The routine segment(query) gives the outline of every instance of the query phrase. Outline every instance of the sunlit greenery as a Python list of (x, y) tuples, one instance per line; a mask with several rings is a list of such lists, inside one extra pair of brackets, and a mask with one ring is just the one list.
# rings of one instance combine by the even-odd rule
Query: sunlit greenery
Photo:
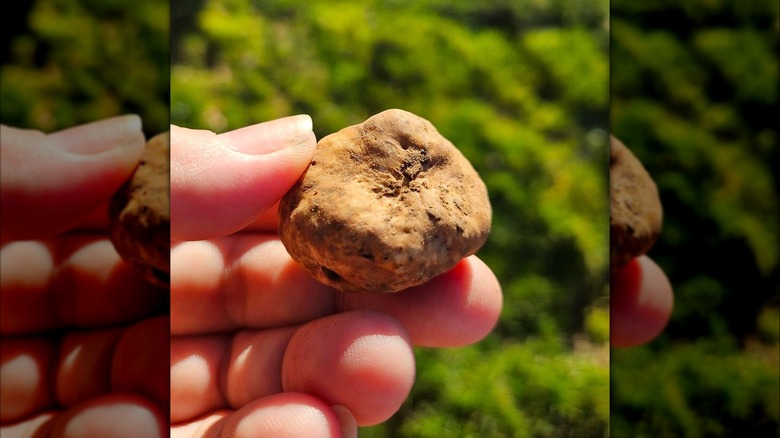
[(499, 276), (506, 298), (500, 323), (488, 339), (467, 349), (417, 350), (419, 374), (411, 396), (400, 412), (384, 425), (362, 430), (360, 436), (604, 436), (608, 434), (608, 269), (607, 140), (608, 118), (608, 1), (579, 1), (575, 7), (556, 1), (451, 2), (439, 0), (417, 1), (269, 1), (229, 0), (204, 2), (175, 2), (173, 9), (172, 121), (179, 125), (222, 131), (297, 113), (311, 114), (319, 138), (388, 108), (402, 108), (427, 118), (467, 155), (488, 185), (495, 216), (489, 240), (479, 254)]
[(780, 334), (778, 285), (780, 281), (780, 217), (778, 199), (780, 161), (777, 126), (778, 104), (778, 3), (774, 1), (702, 0), (683, 2), (612, 1), (611, 105), (613, 130), (643, 162), (658, 184), (664, 208), (664, 227), (660, 240), (650, 253), (668, 274), (675, 291), (675, 310), (665, 333), (648, 347), (612, 352), (613, 433), (619, 436), (651, 437), (748, 436), (775, 436), (780, 430)]

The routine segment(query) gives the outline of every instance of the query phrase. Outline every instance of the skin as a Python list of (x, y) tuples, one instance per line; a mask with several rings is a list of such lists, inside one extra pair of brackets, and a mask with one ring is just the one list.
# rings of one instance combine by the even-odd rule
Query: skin
[(169, 377), (167, 372), (168, 336), (167, 295), (144, 282), (141, 275), (119, 258), (106, 233), (108, 200), (136, 167), (145, 143), (139, 117), (132, 115), (109, 119), (50, 134), (1, 126), (2, 252), (0, 256), (0, 433), (4, 437), (108, 436), (107, 424), (112, 436), (161, 436), (167, 433), (169, 394)]
[(613, 291), (611, 299), (611, 347), (631, 347), (641, 345), (651, 341), (663, 330), (669, 320), (673, 306), (673, 297), (671, 285), (667, 277), (654, 261), (646, 256), (640, 256), (623, 267), (613, 269), (611, 277), (611, 287)]
[(277, 203), (306, 169), (316, 145), (310, 118), (304, 115), (276, 120), (222, 134), (172, 127), (172, 234), (174, 238), (171, 272), (171, 404), (172, 436), (357, 436), (357, 427), (383, 422), (395, 413), (408, 395), (415, 378), (413, 346), (456, 347), (476, 342), (486, 336), (496, 323), (502, 304), (500, 284), (487, 266), (475, 256), (464, 259), (454, 269), (421, 286), (390, 295), (340, 293), (311, 279), (289, 256), (277, 236)]

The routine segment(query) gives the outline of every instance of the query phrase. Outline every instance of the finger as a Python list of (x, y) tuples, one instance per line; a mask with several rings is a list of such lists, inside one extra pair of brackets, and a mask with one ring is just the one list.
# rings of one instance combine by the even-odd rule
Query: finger
[(61, 344), (59, 358), (56, 370), (56, 386), (58, 405), (67, 408), (94, 397), (111, 392), (129, 392), (136, 393), (157, 403), (160, 408), (167, 410), (169, 403), (169, 360), (168, 319), (166, 315), (142, 321), (126, 328), (122, 328), (72, 332), (65, 335)]
[(331, 409), (338, 419), (342, 438), (357, 438), (358, 432), (358, 426), (357, 421), (354, 416), (346, 407), (340, 405), (331, 406)]
[(468, 257), (450, 271), (421, 286), (394, 294), (342, 294), (314, 280), (294, 262), (276, 236), (246, 233), (213, 241), (183, 243), (173, 248), (171, 274), (171, 305), (172, 333), (181, 334), (231, 330), (242, 327), (263, 328), (298, 324), (342, 310), (370, 309), (390, 314), (406, 327), (415, 345), (428, 346), (460, 346), (475, 342), (491, 331), (499, 317), (502, 301), (500, 285), (491, 270), (476, 257)]
[(172, 421), (177, 422), (188, 420), (204, 413), (223, 408), (237, 409), (259, 398), (282, 392), (281, 369), (284, 352), (296, 327), (278, 329), (239, 331), (229, 338), (223, 336), (173, 337), (171, 343), (171, 392), (172, 402), (171, 409)]
[(149, 397), (166, 411), (169, 404), (168, 317), (160, 317), (138, 323), (127, 329), (109, 329), (67, 333), (60, 343), (57, 338), (4, 338), (2, 345), (2, 422), (12, 421), (47, 407), (68, 408), (91, 398), (112, 392), (133, 392)]
[(172, 240), (200, 240), (230, 234), (248, 225), (261, 213), (277, 202), (294, 184), (307, 167), (316, 146), (310, 116), (301, 115), (252, 126), (218, 136), (211, 132), (171, 126), (171, 192)]
[(281, 365), (285, 349), (295, 328), (288, 328), (259, 331), (239, 331), (230, 338), (222, 336), (174, 337), (171, 341), (171, 411), (172, 421), (179, 422), (191, 419), (204, 413), (227, 407), (237, 409), (259, 398), (281, 392)]
[(146, 283), (142, 275), (119, 257), (110, 241), (106, 237), (86, 235), (67, 235), (52, 241), (21, 241), (4, 244), (0, 252), (0, 334), (18, 334), (47, 331), (65, 327), (77, 327), (90, 328), (123, 324), (157, 314), (168, 308), (168, 297), (164, 292)]
[[(345, 435), (349, 436), (350, 430), (346, 434), (342, 433), (342, 426), (339, 418), (325, 403), (309, 395), (296, 393), (284, 393), (263, 398), (243, 407), (227, 418), (219, 436), (242, 438), (263, 437), (328, 437), (339, 438)], [(357, 431), (356, 425), (351, 435), (356, 437)]]
[(173, 438), (196, 438), (219, 437), (224, 426), (225, 420), (233, 411), (225, 410), (214, 411), (190, 421), (177, 423), (172, 423), (170, 436)]
[(111, 389), (115, 392), (130, 392), (138, 394), (156, 403), (162, 411), (168, 412), (170, 403), (170, 355), (169, 318), (166, 314), (136, 323), (125, 330), (116, 347), (113, 357), (111, 372)]
[(415, 367), (413, 351), (407, 334), (398, 322), (384, 314), (362, 311), (356, 311), (337, 314), (316, 320), (303, 326), (294, 333), (285, 353), (282, 368), (282, 384), (285, 391), (309, 393), (329, 404), (343, 406), (353, 414), (357, 424), (363, 426), (374, 425), (386, 420), (396, 412), (407, 397), (414, 381)]
[(611, 303), (611, 331), (610, 338), (612, 347), (629, 347), (644, 344), (656, 337), (663, 329), (667, 323), (672, 312), (673, 302), (672, 288), (667, 278), (661, 269), (649, 257), (643, 256), (633, 260), (624, 267), (613, 271), (611, 277), (612, 292)]
[(79, 331), (70, 333), (64, 336), (59, 348), (59, 357), (56, 369), (56, 390), (58, 406), (65, 407), (71, 407), (90, 398), (111, 392), (111, 371), (114, 352), (117, 344), (123, 333), (123, 329), (118, 328), (90, 331)]
[(81, 222), (78, 223), (73, 229), (76, 231), (83, 231), (96, 233), (101, 232), (105, 233), (109, 228), (109, 221), (110, 219), (108, 211), (108, 203), (103, 203), (94, 210), (86, 215)]
[(38, 131), (22, 130), (2, 125), (1, 196), (0, 220), (3, 240), (49, 237), (69, 229), (81, 221), (84, 216), (108, 200), (127, 179), (138, 163), (145, 144), (140, 118), (134, 114), (105, 120), (46, 135)]
[(50, 435), (53, 421), (58, 412), (54, 411), (47, 411), (19, 421), (0, 425), (0, 435), (4, 438), (19, 438), (42, 437), (46, 437)]
[(233, 338), (228, 353), (228, 368), (224, 386), (226, 399), (229, 406), (233, 408), (238, 408), (264, 396), (283, 392), (281, 378), (284, 353), (296, 327), (284, 328), (258, 331), (250, 330), (237, 332)]
[(254, 221), (242, 230), (244, 231), (278, 233), (278, 210), (279, 204), (278, 202), (256, 217)]
[(38, 338), (3, 338), (0, 344), (0, 422), (5, 423), (15, 421), (55, 405), (55, 395), (52, 390), (53, 385), (50, 370), (54, 368), (56, 357), (56, 341), (52, 339)]
[(166, 415), (154, 403), (135, 394), (112, 393), (87, 400), (67, 410), (53, 420), (51, 427), (51, 437), (114, 437), (118, 438), (127, 437), (162, 437), (168, 435), (168, 423)]
[(233, 437), (237, 438), (270, 437), (292, 438), (303, 437), (318, 437), (349, 438), (357, 436), (357, 426), (348, 412), (332, 407), (309, 395), (297, 393), (284, 393), (270, 396), (253, 402), (232, 413), (222, 411), (188, 423), (174, 426), (172, 430), (172, 438), (213, 437)]
[(386, 316), (372, 312), (348, 312), (319, 319), (297, 328), (239, 332), (235, 337), (205, 336), (172, 338), (171, 355), (171, 417), (173, 422), (184, 422), (218, 409), (236, 409), (251, 402), (280, 392), (304, 392), (323, 400), (331, 406), (342, 405), (362, 425), (375, 424), (388, 418), (396, 411), (407, 396), (414, 378), (414, 359), (407, 335), (398, 322)]
[(172, 423), (184, 422), (214, 410), (228, 407), (222, 388), (221, 374), (229, 347), (230, 340), (228, 336), (213, 335), (209, 336), (172, 337), (170, 349), (171, 406), (170, 413)]
[(488, 267), (474, 255), (463, 260), (450, 271), (433, 279), (428, 283), (393, 294), (376, 294), (370, 293), (340, 294), (339, 310), (349, 310), (362, 309), (379, 311), (395, 318), (407, 329), (414, 345), (432, 347), (450, 347), (463, 346), (479, 341), (492, 331), (499, 317), (502, 304), (501, 287), (496, 277)]
[(173, 247), (171, 261), (171, 329), (173, 334), (189, 334), (231, 330), (244, 327), (265, 328), (298, 324), (332, 313), (334, 309), (334, 290), (312, 279), (294, 263), (275, 235), (239, 234), (212, 241), (184, 242)]

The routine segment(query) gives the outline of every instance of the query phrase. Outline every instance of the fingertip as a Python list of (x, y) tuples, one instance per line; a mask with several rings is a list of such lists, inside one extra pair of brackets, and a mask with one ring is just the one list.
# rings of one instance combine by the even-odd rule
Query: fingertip
[[(413, 330), (413, 340), (415, 345), (431, 347), (461, 347), (480, 341), (492, 331), (498, 321), (503, 303), (502, 289), (498, 279), (489, 267), (476, 256), (470, 256), (460, 261), (452, 270), (435, 278), (425, 285), (419, 286), (408, 292), (412, 300), (413, 294), (423, 298), (419, 304), (421, 308), (416, 311), (422, 317)], [(437, 315), (437, 320), (427, 319), (424, 315), (432, 316)]]
[(228, 417), (221, 431), (221, 436), (240, 437), (314, 437), (333, 438), (342, 437), (340, 417), (321, 400), (308, 394), (289, 392), (277, 394), (260, 399), (246, 405)]
[(140, 115), (136, 114), (123, 114), (115, 117), (126, 127), (127, 132), (132, 133), (142, 130), (143, 124)]
[(661, 268), (651, 259), (646, 256), (642, 256), (639, 260), (644, 272), (642, 288), (648, 292), (643, 295), (643, 304), (657, 312), (660, 320), (657, 335), (664, 328), (670, 317), (673, 309), (673, 289), (668, 278)]
[(301, 327), (292, 337), (283, 360), (282, 371), (282, 383), (285, 391), (300, 392), (310, 394), (332, 405), (341, 405), (354, 415), (356, 423), (362, 426), (375, 425), (388, 419), (397, 411), (408, 395), (414, 381), (415, 371), (414, 355), (408, 335), (400, 324), (392, 318), (380, 313), (364, 311), (353, 311), (340, 313), (316, 320)]
[(120, 438), (125, 437), (160, 437), (167, 436), (167, 418), (152, 402), (133, 394), (124, 393), (113, 393), (93, 398), (73, 407), (55, 419), (51, 436), (56, 437), (88, 437), (108, 436)]
[(667, 277), (656, 263), (645, 255), (633, 260), (623, 267), (614, 269), (611, 276), (612, 293), (611, 304), (611, 325), (610, 336), (611, 346), (620, 348), (641, 345), (649, 342), (660, 334), (668, 322), (673, 308), (673, 294), (671, 285)]
[(52, 390), (53, 383), (48, 370), (53, 369), (56, 362), (56, 345), (53, 340), (44, 338), (11, 338), (4, 339), (0, 346), (0, 380), (2, 384), (0, 391), (0, 422), (5, 423), (16, 421), (40, 411), (55, 404), (55, 396)]
[(356, 419), (350, 411), (346, 407), (339, 405), (331, 406), (331, 409), (338, 420), (340, 425), (342, 438), (357, 438), (358, 427)]
[(428, 347), (456, 347), (468, 345), (481, 340), (493, 330), (500, 316), (503, 300), (501, 285), (492, 270), (476, 256), (470, 256), (460, 261), (454, 268), (424, 284), (393, 294), (353, 293), (340, 295), (342, 308), (346, 310), (369, 309), (388, 314), (399, 321), (408, 331), (414, 345)]
[(501, 284), (492, 270), (480, 259), (476, 256), (470, 256), (465, 260), (471, 267), (472, 272), (471, 281), (472, 281), (470, 298), (467, 302), (466, 313), (464, 319), (472, 321), (471, 327), (464, 333), (457, 346), (468, 345), (479, 341), (489, 334), (497, 324), (503, 307), (503, 296)]

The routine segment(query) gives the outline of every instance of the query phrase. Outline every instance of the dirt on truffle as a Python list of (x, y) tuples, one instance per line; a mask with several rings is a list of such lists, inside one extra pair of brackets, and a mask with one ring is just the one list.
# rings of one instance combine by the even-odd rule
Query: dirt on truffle
[(121, 257), (142, 271), (149, 282), (166, 289), (169, 285), (170, 269), (170, 207), (169, 198), (170, 176), (169, 132), (164, 132), (155, 136), (147, 143), (139, 165), (131, 177), (112, 198), (109, 205), (110, 225), (110, 236), (114, 246)]
[(620, 140), (611, 136), (610, 141), (610, 266), (619, 267), (628, 263), (632, 259), (648, 252), (659, 236), (662, 224), (662, 208), (656, 185), (642, 164)]
[(390, 293), (423, 283), (451, 269), (463, 258), (476, 252), (489, 235), (492, 212), (486, 187), (468, 160), (426, 120), (404, 110), (392, 109), (378, 114), (357, 125), (348, 127), (321, 140), (307, 171), (281, 201), (279, 211), (279, 234), (290, 255), (318, 280), (343, 291), (360, 291)]

